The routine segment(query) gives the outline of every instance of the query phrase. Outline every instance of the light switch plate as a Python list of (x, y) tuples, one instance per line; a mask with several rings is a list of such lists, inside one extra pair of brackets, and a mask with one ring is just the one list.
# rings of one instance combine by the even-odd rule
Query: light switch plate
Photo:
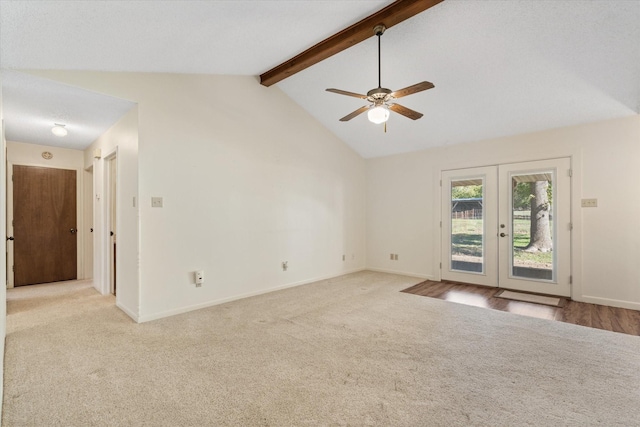
[(581, 207), (597, 207), (597, 199), (581, 199)]
[(151, 200), (152, 207), (159, 207), (159, 208), (163, 207), (163, 198), (161, 197), (152, 197)]

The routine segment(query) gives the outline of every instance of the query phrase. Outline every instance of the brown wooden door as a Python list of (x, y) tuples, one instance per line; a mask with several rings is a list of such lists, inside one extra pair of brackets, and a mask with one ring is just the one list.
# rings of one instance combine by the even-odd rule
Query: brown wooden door
[(69, 170), (13, 165), (14, 246), (14, 286), (26, 285), (76, 279), (77, 275), (76, 187), (76, 171)]

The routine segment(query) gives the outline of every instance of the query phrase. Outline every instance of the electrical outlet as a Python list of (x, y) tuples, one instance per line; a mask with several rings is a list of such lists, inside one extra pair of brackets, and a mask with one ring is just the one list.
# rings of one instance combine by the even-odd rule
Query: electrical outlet
[(581, 199), (581, 207), (597, 207), (597, 199), (593, 198), (594, 199)]
[(199, 270), (194, 272), (194, 275), (196, 287), (201, 287), (204, 282), (204, 272), (203, 270)]
[(394, 260), (396, 260), (397, 262), (398, 258), (398, 254), (394, 254)]
[(392, 252), (390, 255), (390, 260), (394, 260), (394, 255)]
[(342, 261), (345, 261), (345, 256), (343, 253), (342, 257)]
[(161, 208), (163, 207), (163, 198), (161, 197), (151, 197), (152, 207)]
[(288, 267), (288, 261), (283, 261), (282, 264), (282, 269), (283, 271), (287, 271)]

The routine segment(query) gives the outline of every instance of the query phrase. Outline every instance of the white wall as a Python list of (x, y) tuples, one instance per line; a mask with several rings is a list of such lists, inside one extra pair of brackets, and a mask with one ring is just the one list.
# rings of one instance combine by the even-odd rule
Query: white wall
[[(439, 279), (440, 170), (499, 164), (558, 157), (571, 157), (573, 170), (572, 219), (574, 225), (572, 258), (574, 282), (572, 295), (574, 299), (593, 303), (640, 309), (640, 228), (634, 224), (640, 212), (640, 115), (626, 118), (472, 143), (368, 160), (367, 167), (367, 267), (378, 270), (402, 272), (428, 278)], [(580, 208), (580, 198), (598, 198), (598, 208)], [(389, 261), (389, 253), (399, 253), (399, 261)]]
[(89, 279), (93, 278), (93, 239), (94, 233), (90, 231), (93, 229), (93, 166), (89, 170), (85, 169), (82, 174), (83, 190), (82, 202), (83, 212), (84, 229), (85, 231), (83, 241), (83, 253), (84, 279)]
[[(85, 269), (84, 247), (85, 239), (90, 227), (85, 225), (83, 208), (84, 204), (83, 155), (83, 151), (12, 141), (7, 141), (7, 162), (10, 169), (15, 165), (36, 166), (72, 170), (76, 170), (76, 183), (77, 187), (76, 196), (76, 226), (78, 230), (77, 237), (77, 277), (81, 279), (91, 277), (91, 273)], [(11, 181), (9, 181), (7, 207), (9, 216), (11, 220), (13, 207), (12, 198), (12, 188)], [(42, 158), (42, 153), (46, 151), (52, 153), (53, 157), (49, 160)], [(12, 247), (10, 245), (10, 261)]]
[[(78, 170), (83, 168), (84, 156), (83, 151), (49, 146), (26, 143), (15, 141), (7, 141), (7, 159), (10, 163), (22, 165)], [(42, 153), (46, 151), (52, 153), (53, 157), (47, 160), (42, 157)], [(78, 182), (81, 182), (81, 178)]]
[[(263, 88), (254, 77), (154, 74), (41, 71), (38, 75), (137, 102), (139, 114), (140, 305), (139, 320), (144, 321), (244, 296), (330, 277), (365, 268), (365, 161), (319, 124), (276, 87)], [(195, 288), (192, 272), (198, 269), (205, 270), (205, 285)], [(151, 208), (151, 196), (164, 197), (164, 208)], [(283, 272), (279, 266), (282, 261), (288, 261), (290, 270)]]
[[(116, 280), (117, 284), (116, 305), (137, 321), (140, 311), (140, 288), (138, 263), (139, 253), (138, 163), (138, 108), (136, 106), (84, 151), (84, 168), (92, 167), (92, 195), (86, 204), (91, 204), (93, 215), (93, 269), (94, 285), (99, 292), (106, 294), (110, 292), (108, 271), (109, 267), (108, 245), (110, 244), (110, 228), (107, 223), (107, 201), (109, 194), (105, 168), (107, 164), (105, 159), (115, 154), (118, 168), (116, 214), (119, 220), (117, 224)], [(100, 158), (93, 157), (96, 150), (100, 151)]]
[[(6, 144), (4, 128), (3, 113), (2, 91), (0, 89), (0, 202), (0, 236), (6, 236), (6, 177)], [(6, 332), (6, 286), (0, 286), (0, 402), (3, 402), (3, 385), (4, 363), (4, 355)], [(6, 256), (0, 256), (0, 278), (5, 281), (7, 271), (6, 266)], [(0, 409), (0, 425), (2, 421), (2, 412)], [(0, 76), (0, 84), (1, 82), (1, 74)]]

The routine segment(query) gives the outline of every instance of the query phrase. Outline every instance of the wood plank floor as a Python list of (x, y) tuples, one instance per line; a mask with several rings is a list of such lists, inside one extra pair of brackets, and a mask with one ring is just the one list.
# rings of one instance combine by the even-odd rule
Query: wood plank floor
[(501, 289), (489, 287), (444, 281), (440, 282), (426, 281), (401, 291), (407, 293), (435, 298), (463, 304), (499, 310), (528, 316), (553, 320), (633, 335), (640, 336), (640, 311), (585, 303), (568, 300), (563, 307), (556, 307), (492, 297)]

